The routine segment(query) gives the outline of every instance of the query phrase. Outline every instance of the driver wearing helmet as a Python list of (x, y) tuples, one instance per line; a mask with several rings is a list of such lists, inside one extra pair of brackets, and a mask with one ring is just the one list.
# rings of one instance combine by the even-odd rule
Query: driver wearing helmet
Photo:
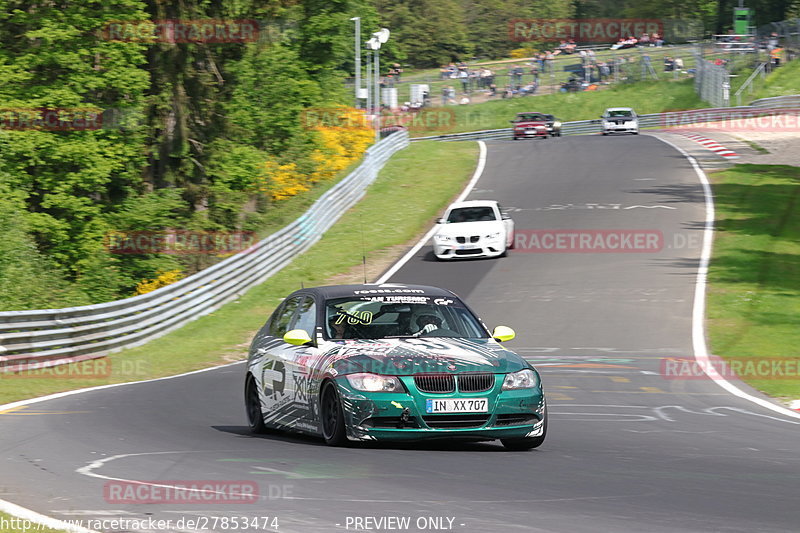
[(417, 316), (416, 323), (420, 330), (412, 335), (418, 337), (436, 330), (440, 328), (442, 323), (441, 319), (438, 316), (430, 314), (425, 314), (418, 317)]

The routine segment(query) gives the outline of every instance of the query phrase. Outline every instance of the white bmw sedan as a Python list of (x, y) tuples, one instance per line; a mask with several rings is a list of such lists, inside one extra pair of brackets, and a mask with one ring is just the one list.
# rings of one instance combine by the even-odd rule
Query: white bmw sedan
[(447, 210), (444, 217), (438, 221), (438, 228), (434, 236), (434, 255), (440, 260), (460, 258), (485, 258), (503, 256), (509, 248), (513, 248), (514, 232), (514, 222), (508, 215), (504, 214), (496, 201), (466, 201), (452, 204)]

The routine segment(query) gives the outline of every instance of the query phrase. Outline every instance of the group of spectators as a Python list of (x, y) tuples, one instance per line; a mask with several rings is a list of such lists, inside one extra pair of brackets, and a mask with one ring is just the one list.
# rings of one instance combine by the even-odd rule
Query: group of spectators
[(645, 32), (638, 38), (630, 34), (627, 38), (620, 37), (616, 44), (611, 46), (612, 50), (632, 48), (638, 46), (647, 46), (662, 47), (664, 43), (663, 37), (658, 33), (654, 33), (650, 34)]
[[(577, 55), (580, 59), (580, 68), (575, 70), (573, 76), (561, 86), (561, 91), (572, 91), (596, 88), (598, 83), (603, 84), (610, 83), (612, 76), (626, 64), (636, 62), (636, 57), (618, 56), (608, 60), (598, 60), (594, 49), (579, 49), (574, 39), (563, 40), (554, 48), (536, 53), (529, 62), (522, 64), (511, 64), (506, 72), (501, 72), (499, 68), (495, 71), (487, 67), (470, 68), (465, 62), (452, 62), (439, 68), (441, 80), (452, 80), (452, 85), (443, 86), (441, 97), (441, 105), (469, 103), (474, 91), (482, 91), (489, 97), (499, 96), (506, 98), (535, 94), (539, 88), (541, 74), (555, 73), (554, 62), (558, 56)], [(657, 33), (644, 33), (639, 37), (630, 36), (611, 46), (612, 50), (626, 49), (644, 46), (661, 47), (665, 44), (663, 37)], [(664, 72), (677, 72), (683, 70), (684, 66), (682, 59), (669, 56), (664, 59)], [(455, 86), (460, 88), (458, 97)]]

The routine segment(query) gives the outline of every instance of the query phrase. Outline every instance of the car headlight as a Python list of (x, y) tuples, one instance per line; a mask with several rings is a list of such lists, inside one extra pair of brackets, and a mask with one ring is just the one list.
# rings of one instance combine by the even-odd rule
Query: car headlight
[(448, 242), (451, 240), (451, 236), (438, 234), (434, 236), (434, 239), (439, 242)]
[(507, 374), (504, 379), (502, 390), (509, 390), (535, 388), (538, 384), (538, 380), (533, 370), (529, 369), (524, 369), (517, 372)]
[(553, 127), (556, 128), (560, 128), (561, 126), (561, 122), (559, 121), (557, 121), (553, 123)]
[(398, 378), (393, 376), (385, 376), (369, 373), (357, 373), (345, 375), (351, 387), (357, 390), (367, 392), (404, 392), (404, 388)]
[(500, 232), (497, 232), (489, 234), (484, 238), (489, 239), (496, 239), (500, 237), (501, 233)]

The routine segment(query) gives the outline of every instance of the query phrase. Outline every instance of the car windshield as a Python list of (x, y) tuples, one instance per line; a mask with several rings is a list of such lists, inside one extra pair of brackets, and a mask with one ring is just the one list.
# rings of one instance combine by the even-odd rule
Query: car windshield
[(610, 117), (632, 117), (633, 115), (631, 111), (629, 110), (613, 110), (607, 112), (607, 116)]
[(478, 222), (481, 221), (494, 221), (498, 219), (492, 207), (488, 206), (478, 206), (476, 207), (464, 207), (451, 210), (446, 220), (449, 223)]
[(434, 297), (418, 295), (394, 295), (338, 298), (326, 301), (326, 323), (325, 332), (328, 339), (377, 339), (407, 337), (445, 337), (468, 338), (488, 338), (488, 333), (477, 318), (456, 297)]
[(517, 121), (542, 121), (546, 120), (546, 116), (541, 114), (535, 113), (531, 113), (529, 114), (523, 114), (517, 116)]

